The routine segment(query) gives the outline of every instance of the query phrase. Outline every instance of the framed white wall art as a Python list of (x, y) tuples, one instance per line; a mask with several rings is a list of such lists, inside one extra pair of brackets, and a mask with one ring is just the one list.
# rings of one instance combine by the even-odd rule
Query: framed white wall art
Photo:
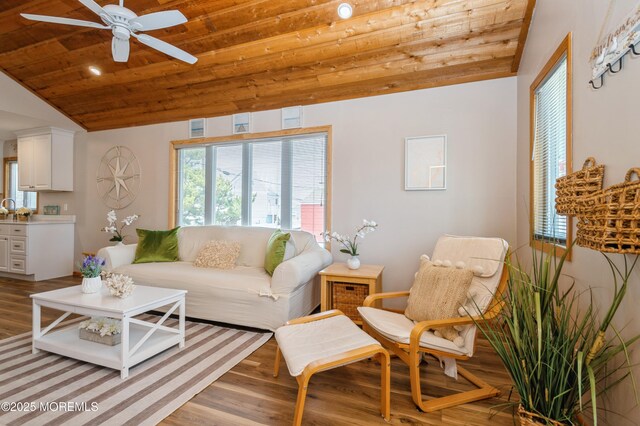
[(233, 115), (233, 134), (251, 133), (251, 113), (240, 113)]
[(447, 136), (445, 135), (432, 136), (410, 137), (405, 138), (405, 190), (446, 190)]
[(302, 106), (294, 106), (294, 107), (281, 108), (282, 122), (282, 129), (303, 128), (302, 120), (303, 114)]
[(205, 132), (206, 120), (203, 118), (196, 119), (189, 119), (189, 138), (201, 138), (205, 137)]

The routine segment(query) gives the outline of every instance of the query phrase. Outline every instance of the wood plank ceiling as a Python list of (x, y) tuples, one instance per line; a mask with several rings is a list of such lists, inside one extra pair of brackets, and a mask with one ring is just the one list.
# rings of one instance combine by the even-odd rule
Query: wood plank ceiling
[[(370, 96), (514, 75), (517, 71), (535, 0), (350, 0), (354, 11), (353, 18), (340, 20), (335, 10), (343, 0), (125, 0), (125, 6), (140, 15), (163, 10), (178, 9), (187, 17), (188, 23), (173, 28), (149, 32), (154, 36), (194, 54), (200, 60), (194, 65), (188, 65), (133, 41), (128, 63), (115, 63), (111, 58), (111, 31), (26, 21), (18, 13), (50, 15), (98, 22), (99, 18), (75, 0), (2, 0), (0, 4), (0, 69), (90, 131), (222, 115)], [(97, 78), (88, 71), (89, 65), (102, 69), (103, 75)], [(103, 6), (117, 1), (96, 0)]]

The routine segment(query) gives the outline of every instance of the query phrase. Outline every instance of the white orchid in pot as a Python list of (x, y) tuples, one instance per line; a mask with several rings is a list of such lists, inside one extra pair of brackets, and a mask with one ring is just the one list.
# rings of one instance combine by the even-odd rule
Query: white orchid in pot
[(334, 240), (340, 244), (343, 248), (339, 251), (352, 256), (347, 260), (347, 264), (350, 269), (358, 269), (360, 266), (358, 247), (358, 238), (364, 239), (367, 234), (374, 231), (379, 225), (374, 221), (369, 221), (363, 218), (363, 224), (358, 227), (353, 235), (354, 236), (341, 235), (336, 232), (326, 231), (320, 234), (326, 242)]
[(118, 219), (115, 211), (111, 209), (107, 214), (108, 225), (100, 230), (107, 233), (113, 234), (109, 241), (113, 242), (122, 243), (126, 237), (123, 233), (125, 228), (129, 226), (135, 222), (139, 217), (139, 215), (135, 214), (128, 216), (120, 222), (120, 224), (118, 227)]

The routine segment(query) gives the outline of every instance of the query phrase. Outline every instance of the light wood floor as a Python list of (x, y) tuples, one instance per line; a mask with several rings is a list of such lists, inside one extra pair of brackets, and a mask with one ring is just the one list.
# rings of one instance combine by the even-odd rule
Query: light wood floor
[[(224, 375), (162, 422), (162, 426), (209, 425), (286, 425), (291, 423), (297, 391), (297, 382), (288, 373), (284, 364), (278, 379), (272, 377), (275, 343), (273, 339)], [(510, 380), (499, 360), (483, 339), (478, 339), (475, 356), (464, 364), (467, 368), (504, 392), (501, 397), (464, 405), (428, 414), (417, 411), (411, 399), (408, 368), (397, 358), (392, 359), (391, 394), (391, 424), (454, 425), (514, 425), (511, 410), (496, 414), (491, 408), (506, 401), (511, 389)], [(379, 367), (372, 361), (366, 361), (318, 374), (311, 379), (302, 423), (312, 425), (363, 425), (386, 424), (379, 414)], [(80, 278), (70, 277), (36, 283), (0, 278), (0, 339), (31, 330), (31, 294), (79, 284)], [(443, 396), (453, 391), (473, 388), (462, 379), (458, 382), (445, 376), (435, 361), (431, 361), (423, 370), (423, 392), (430, 396)], [(43, 309), (43, 321), (50, 321), (57, 317), (55, 311)]]

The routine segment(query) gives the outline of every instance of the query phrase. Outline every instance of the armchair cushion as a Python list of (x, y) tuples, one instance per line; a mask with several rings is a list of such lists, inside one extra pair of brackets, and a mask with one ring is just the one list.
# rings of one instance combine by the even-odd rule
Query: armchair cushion
[[(435, 266), (427, 259), (421, 258), (421, 266), (415, 278), (407, 304), (405, 314), (409, 319), (417, 321), (439, 320), (458, 316), (458, 310), (464, 303), (467, 298), (467, 292), (473, 278), (473, 271), (466, 269), (460, 269), (449, 267), (441, 267)], [(444, 338), (453, 342), (458, 346), (462, 346), (464, 342), (453, 327), (439, 327), (437, 330)]]
[[(410, 334), (416, 323), (407, 318), (405, 315), (376, 308), (370, 307), (359, 307), (358, 311), (366, 323), (379, 333), (389, 339), (396, 342), (406, 344), (410, 344)], [(425, 331), (422, 335), (420, 341), (420, 346), (432, 349), (451, 353), (461, 355), (471, 356), (473, 352), (473, 336), (469, 336), (469, 331), (465, 330), (461, 335), (464, 341), (464, 345), (459, 347), (449, 340), (437, 336), (431, 331)]]
[(482, 271), (478, 275), (485, 278), (493, 276), (500, 271), (506, 252), (507, 245), (505, 241), (499, 238), (469, 237), (465, 237), (446, 235), (439, 238), (434, 249), (432, 258), (433, 262), (449, 260), (454, 264), (458, 262), (464, 262), (467, 268), (478, 271)]

